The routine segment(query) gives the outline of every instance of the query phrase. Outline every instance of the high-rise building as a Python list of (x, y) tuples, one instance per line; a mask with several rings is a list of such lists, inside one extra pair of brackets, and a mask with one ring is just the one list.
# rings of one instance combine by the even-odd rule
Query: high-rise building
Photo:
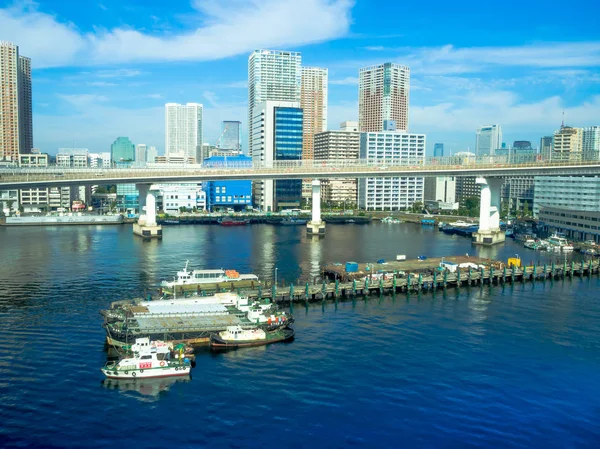
[(147, 162), (147, 145), (145, 144), (138, 144), (136, 145), (135, 156), (135, 161), (138, 163), (143, 164)]
[(128, 137), (118, 137), (115, 141), (111, 146), (111, 159), (113, 163), (132, 162), (135, 160), (135, 147)]
[(226, 150), (230, 150), (240, 152), (242, 151), (242, 145), (241, 141), (242, 137), (241, 132), (241, 121), (222, 121), (222, 130), (218, 145), (217, 146), (221, 149)]
[(314, 155), (314, 134), (327, 130), (328, 79), (328, 69), (312, 67), (302, 67), (302, 76), (301, 99), (300, 105), (304, 113), (303, 118), (304, 122), (303, 135), (303, 159), (313, 159)]
[(31, 70), (31, 59), (19, 55), (19, 47), (10, 42), (0, 41), (0, 160), (6, 160), (17, 161), (19, 153), (24, 154), (31, 153), (33, 146), (32, 115)]
[[(542, 207), (554, 207), (584, 211), (600, 211), (600, 177), (596, 176), (592, 177), (574, 176), (536, 176), (534, 179), (534, 204), (533, 209), (534, 217), (537, 217)], [(569, 222), (570, 216), (564, 216), (562, 220)]]
[(553, 145), (553, 136), (545, 136), (540, 139), (540, 146), (539, 150), (540, 154), (543, 159), (550, 159), (552, 151)]
[(551, 155), (551, 160), (574, 161), (582, 160), (583, 128), (574, 128), (562, 125), (561, 128), (554, 133), (553, 148)]
[(390, 63), (385, 63), (380, 65), (363, 68), (359, 70), (359, 129), (363, 132), (378, 132), (384, 129), (383, 125), (386, 120), (396, 122), (398, 130), (407, 131), (409, 122), (408, 117), (410, 81), (410, 71), (408, 67)]
[[(342, 122), (340, 130), (331, 130), (315, 134), (314, 139), (314, 160), (341, 160), (358, 159), (360, 150), (360, 133), (356, 122)], [(347, 203), (347, 205), (353, 205), (357, 204), (357, 178), (333, 178), (321, 180), (322, 191), (321, 200), (332, 203)]]
[(444, 155), (444, 144), (442, 143), (435, 143), (434, 146), (434, 157), (443, 157)]
[(595, 161), (600, 160), (600, 126), (592, 126), (583, 129), (582, 146), (583, 160), (593, 160)]
[(279, 101), (300, 102), (302, 78), (301, 73), (301, 54), (297, 52), (269, 50), (256, 50), (249, 55), (248, 68), (248, 93), (249, 97), (248, 104), (249, 147), (248, 154), (254, 158), (253, 141), (253, 124), (252, 119), (255, 107), (266, 101)]
[(152, 163), (154, 163), (158, 155), (157, 150), (155, 146), (149, 146), (147, 150), (147, 154), (146, 156), (147, 162)]
[[(252, 158), (253, 162), (272, 167), (274, 161), (286, 161), (301, 160), (302, 150), (303, 113), (299, 102), (271, 101), (266, 101), (254, 107), (252, 118), (252, 125), (253, 133), (251, 137)], [(302, 190), (302, 180), (266, 180), (254, 182), (254, 200), (256, 205), (265, 211), (278, 211), (284, 209), (299, 208), (301, 204)]]
[(478, 128), (476, 134), (476, 152), (477, 156), (489, 155), (493, 156), (496, 150), (502, 148), (502, 133), (501, 126), (497, 124), (493, 125), (486, 125)]
[(198, 103), (188, 103), (184, 105), (175, 103), (167, 103), (165, 106), (165, 157), (174, 154), (181, 154), (185, 157), (194, 158), (199, 164), (202, 160), (203, 126), (203, 105)]
[[(416, 202), (423, 202), (423, 194), (424, 182), (423, 177), (403, 176), (381, 178), (361, 178), (358, 182), (358, 206), (368, 210), (400, 210), (409, 208)], [(372, 163), (407, 163), (417, 165), (423, 163), (425, 158), (425, 152), (426, 138), (424, 134), (411, 134), (401, 131), (382, 131), (380, 132), (367, 132), (361, 133), (360, 151), (360, 158)]]
[(102, 153), (92, 153), (88, 154), (89, 167), (93, 168), (111, 168), (111, 152), (104, 152)]

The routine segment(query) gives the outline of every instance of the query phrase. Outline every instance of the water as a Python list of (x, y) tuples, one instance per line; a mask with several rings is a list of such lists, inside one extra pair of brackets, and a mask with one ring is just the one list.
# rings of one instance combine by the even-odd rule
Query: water
[(367, 261), (395, 258), (396, 254), (437, 256), (471, 254), (503, 259), (519, 253), (524, 261), (561, 257), (529, 251), (509, 240), (504, 246), (476, 249), (464, 237), (448, 236), (413, 224), (328, 226), (326, 239), (313, 241), (306, 237), (303, 228), (260, 225), (236, 228), (212, 226), (165, 227), (163, 242), (145, 242), (133, 237), (129, 227), (0, 228), (0, 439), (2, 447), (133, 447), (137, 448), (236, 447), (375, 447), (470, 448), (529, 447), (560, 448), (599, 447), (600, 285), (599, 277), (454, 290), (410, 296), (382, 297), (294, 306), (296, 338), (292, 343), (245, 349), (217, 355), (201, 351), (191, 380), (104, 381), (99, 369), (107, 359), (99, 310), (116, 300), (139, 295), (182, 267), (187, 258), (195, 268), (233, 268), (271, 280), (277, 267), (278, 278), (290, 281), (318, 276), (323, 262)]

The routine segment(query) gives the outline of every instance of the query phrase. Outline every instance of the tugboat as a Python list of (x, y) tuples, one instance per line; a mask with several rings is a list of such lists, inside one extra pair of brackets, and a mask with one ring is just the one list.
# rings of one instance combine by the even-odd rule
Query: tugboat
[(171, 360), (171, 349), (165, 342), (155, 342), (151, 343), (149, 338), (137, 338), (135, 344), (131, 345), (132, 357), (123, 358), (117, 362), (113, 361), (107, 362), (101, 370), (106, 377), (113, 379), (124, 379), (151, 378), (189, 375), (193, 362), (184, 355), (185, 345), (177, 345), (174, 350), (179, 352), (174, 358), (176, 360)]
[(225, 331), (211, 335), (210, 346), (212, 350), (217, 350), (230, 349), (242, 347), (259, 346), (280, 342), (289, 341), (294, 338), (294, 330), (290, 328), (281, 328), (275, 331), (267, 332), (259, 328), (243, 329), (239, 326), (228, 326)]

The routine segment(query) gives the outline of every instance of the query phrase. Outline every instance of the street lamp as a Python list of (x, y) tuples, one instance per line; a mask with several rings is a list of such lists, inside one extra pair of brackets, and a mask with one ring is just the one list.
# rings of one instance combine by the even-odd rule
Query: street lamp
[(277, 287), (277, 276), (278, 268), (275, 268), (275, 284)]

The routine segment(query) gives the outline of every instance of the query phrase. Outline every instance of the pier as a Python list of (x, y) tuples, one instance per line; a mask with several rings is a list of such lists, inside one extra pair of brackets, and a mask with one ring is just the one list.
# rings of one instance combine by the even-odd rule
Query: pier
[[(406, 261), (386, 264), (389, 275), (387, 279), (382, 276), (378, 279), (367, 276), (360, 280), (356, 275), (353, 279), (339, 278), (339, 272), (345, 269), (337, 265), (328, 265), (324, 267), (325, 276), (335, 276), (335, 280), (323, 279), (321, 283), (292, 283), (286, 286), (270, 284), (262, 285), (255, 289), (235, 289), (238, 294), (247, 295), (250, 299), (268, 299), (282, 304), (318, 301), (359, 296), (404, 294), (414, 292), (432, 291), (480, 285), (500, 285), (508, 283), (541, 281), (545, 280), (600, 275), (600, 261), (591, 261), (571, 262), (530, 265), (524, 267), (508, 266), (500, 262), (492, 262), (484, 268), (458, 268), (454, 274), (448, 270), (430, 270), (435, 263), (440, 263), (442, 258), (427, 259), (422, 266), (419, 261)], [(476, 263), (484, 261), (476, 257), (460, 256), (443, 258), (444, 262), (462, 263), (463, 259)], [(410, 267), (419, 266), (419, 272), (394, 273), (389, 271), (390, 267)], [(212, 295), (215, 291), (201, 290), (200, 295)], [(361, 266), (366, 268), (366, 264), (359, 264), (359, 274)], [(376, 267), (384, 264), (368, 264)]]

